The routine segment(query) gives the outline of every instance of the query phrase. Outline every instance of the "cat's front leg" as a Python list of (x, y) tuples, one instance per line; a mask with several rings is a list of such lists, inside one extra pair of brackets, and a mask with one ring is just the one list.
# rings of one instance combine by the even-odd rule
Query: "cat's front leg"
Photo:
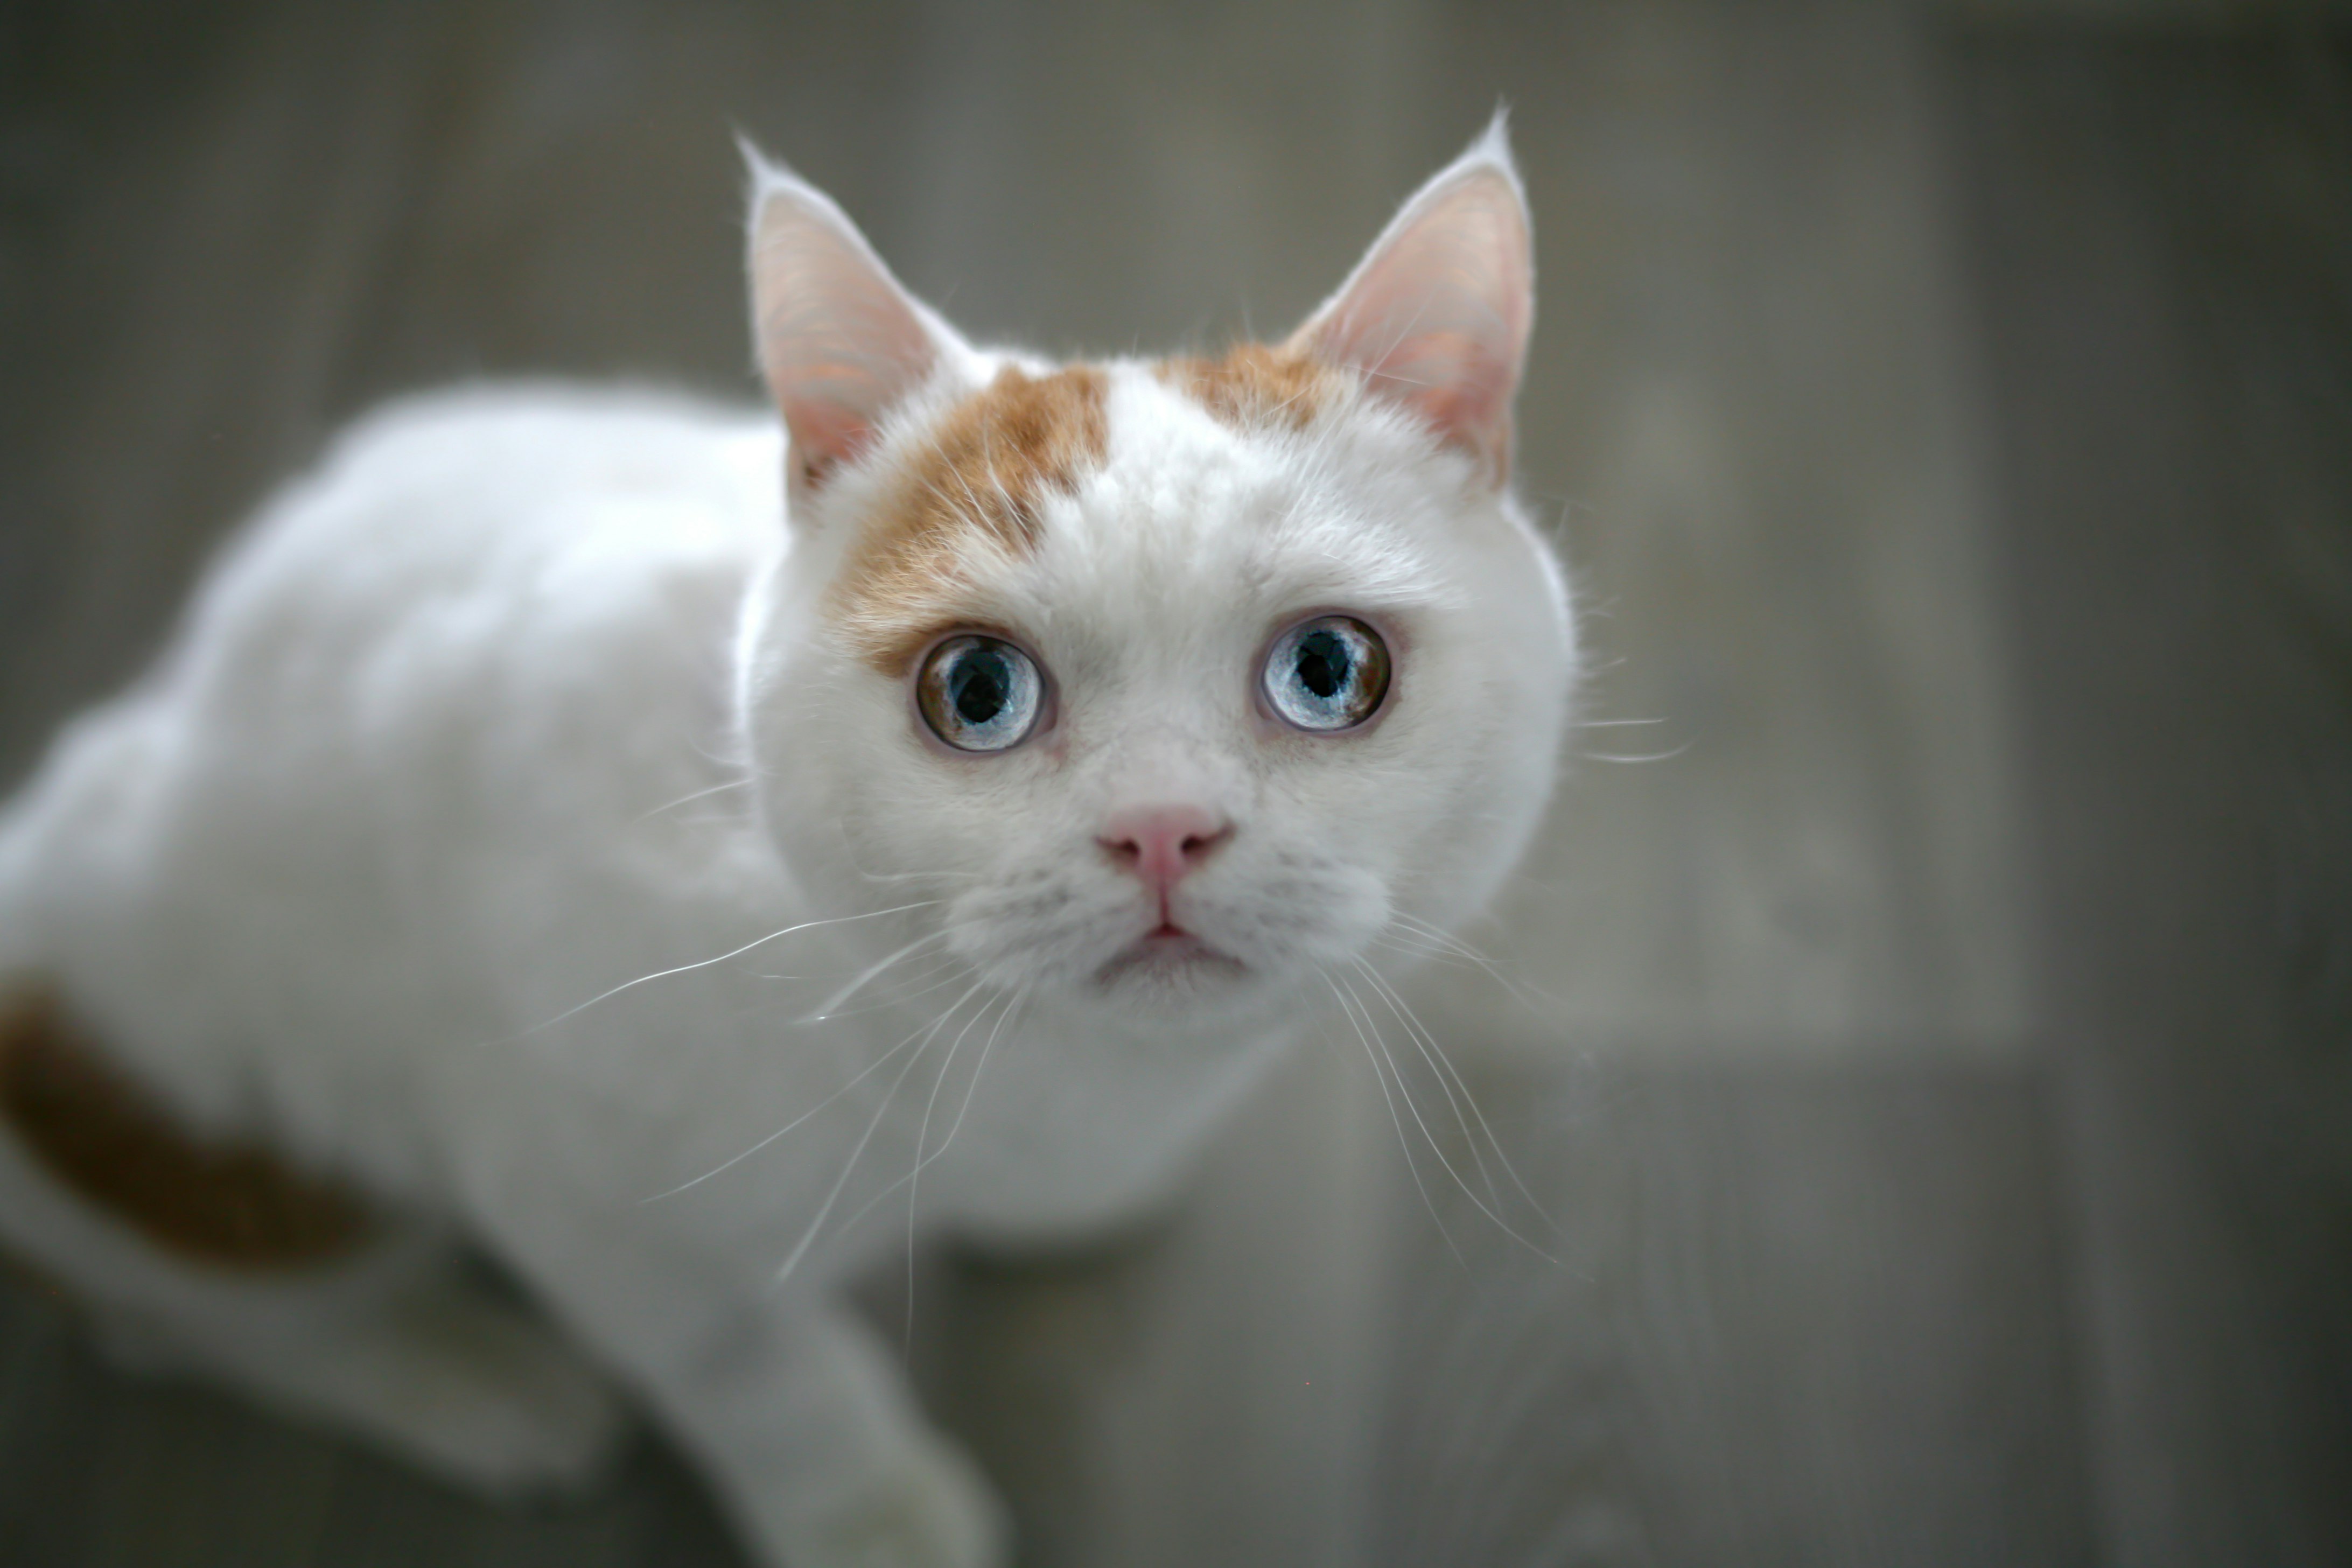
[(657, 1394), (686, 1441), (700, 1444), (745, 1525), (764, 1550), (788, 1568), (992, 1568), (1009, 1561), (1010, 1530), (1004, 1509), (978, 1468), (918, 1410), (899, 1369), (861, 1320), (839, 1304), (805, 1302), (787, 1310), (780, 1302), (749, 1327), (750, 1342), (671, 1380)]
[(614, 1237), (608, 1227), (579, 1237), (562, 1258), (550, 1258), (542, 1227), (537, 1258), (520, 1260), (572, 1325), (640, 1390), (668, 1430), (710, 1476), (753, 1552), (774, 1568), (997, 1568), (1009, 1560), (1009, 1526), (1003, 1507), (975, 1465), (924, 1417), (894, 1359), (846, 1307), (820, 1290), (763, 1291), (706, 1268), (650, 1236)]

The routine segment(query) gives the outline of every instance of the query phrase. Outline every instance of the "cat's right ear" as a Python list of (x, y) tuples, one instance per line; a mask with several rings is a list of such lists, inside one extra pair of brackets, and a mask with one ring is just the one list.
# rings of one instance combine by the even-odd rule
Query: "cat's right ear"
[(1372, 394), (1410, 413), (1444, 443), (1480, 458), (1496, 484), (1507, 480), (1510, 466), (1512, 405), (1521, 375), (1534, 310), (1532, 247), (1526, 202), (1508, 143), (1505, 114), (1499, 110), (1481, 137), (1406, 203), (1342, 287), (1290, 340), (1293, 349), (1363, 374)]
[(864, 452), (887, 413), (945, 368), (960, 367), (972, 353), (952, 328), (904, 289), (835, 201), (746, 142), (740, 144), (752, 180), (748, 267), (756, 347), (761, 372), (789, 431), (792, 487), (806, 493), (821, 489), (832, 473)]

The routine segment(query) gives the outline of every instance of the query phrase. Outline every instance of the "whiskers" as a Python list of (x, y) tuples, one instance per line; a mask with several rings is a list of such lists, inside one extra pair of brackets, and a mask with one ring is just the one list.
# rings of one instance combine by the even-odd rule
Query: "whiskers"
[[(768, 1148), (854, 1089), (913, 1045), (925, 1032), (925, 1028), (917, 1028), (896, 1046), (879, 1055), (861, 1071), (799, 1115), (717, 1166), (677, 1186), (640, 1201), (650, 1204), (672, 1197), (699, 1185)], [(946, 1015), (927, 1027), (936, 1029)]]
[(984, 982), (976, 982), (927, 1028), (909, 1036), (906, 1044), (919, 1038), (922, 1042), (901, 1068), (845, 1160), (841, 1172), (794, 1247), (775, 1272), (772, 1284), (780, 1289), (791, 1277), (824, 1229), (825, 1223), (855, 1173), (864, 1152), (887, 1115), (901, 1086), (948, 1023), (971, 997), (982, 989)]
[[(614, 998), (650, 984), (714, 967), (789, 936), (809, 931), (873, 920), (936, 906), (945, 901), (934, 899), (912, 902), (855, 915), (802, 921), (771, 932), (715, 956), (652, 972), (611, 987), (564, 1011), (493, 1044), (510, 1044), (550, 1030)], [(863, 979), (881, 973), (878, 965)], [(933, 936), (944, 935), (949, 927)]]
[(750, 787), (754, 781), (749, 776), (698, 789), (646, 810), (632, 820), (632, 826), (643, 823), (692, 803), (722, 794)]
[[(1323, 968), (1320, 975), (1359, 1040), (1381, 1089), (1416, 1191), (1456, 1260), (1467, 1262), (1442, 1215), (1423, 1165), (1431, 1157), (1475, 1210), (1513, 1242), (1557, 1267), (1570, 1267), (1507, 1216), (1513, 1208), (1525, 1208), (1555, 1237), (1567, 1239), (1516, 1169), (1466, 1080), (1439, 1041), (1395, 987), (1366, 960), (1359, 956), (1347, 961), (1353, 975)], [(1398, 914), (1392, 918), (1422, 944), (1401, 950), (1441, 953), (1475, 963), (1507, 986), (1510, 983), (1485, 957), (1436, 928)], [(1460, 1148), (1467, 1152), (1470, 1173), (1466, 1174), (1423, 1110), (1426, 1081), (1433, 1079), (1448, 1107)], [(1375, 1005), (1402, 1031), (1411, 1048), (1401, 1061)], [(1417, 1056), (1423, 1070), (1423, 1094), (1418, 1098), (1405, 1062)], [(1409, 1119), (1426, 1154), (1418, 1153), (1406, 1124)], [(1498, 1168), (1516, 1202), (1496, 1179)]]
[(898, 963), (950, 937), (960, 928), (955, 923), (950, 923), (905, 945), (869, 966), (832, 995), (801, 1021), (804, 1024), (822, 1022), (833, 1016), (868, 984), (887, 973)]
[[(1577, 755), (1585, 760), (1614, 763), (1635, 764), (1664, 762), (1676, 759), (1689, 752), (1696, 743), (1695, 738), (1658, 752), (1622, 753), (1580, 751)], [(1580, 719), (1574, 721), (1572, 728), (1579, 731), (1610, 728), (1643, 727), (1661, 725), (1669, 721), (1663, 718), (1622, 718), (1619, 719)]]
[[(1000, 1033), (1028, 996), (1033, 984), (1024, 984), (1007, 996), (982, 1046), (980, 1054), (956, 1113), (937, 1150), (926, 1154), (933, 1112), (963, 1038), (972, 1025), (960, 1031), (934, 1080), (917, 1136), (914, 1157), (907, 1175), (870, 1201), (844, 1228), (851, 1228), (866, 1210), (903, 1184), (907, 1187), (906, 1310), (903, 1352), (911, 1358), (914, 1320), (919, 1180), (925, 1166), (947, 1153), (962, 1125)], [(974, 1016), (973, 1025), (986, 1013), (985, 1006)]]
[(978, 871), (940, 870), (878, 872), (869, 870), (860, 864), (845, 822), (835, 820), (835, 832), (840, 840), (843, 855), (850, 868), (863, 880), (879, 885), (916, 881), (945, 882), (986, 880), (985, 874)]
[(1514, 979), (1491, 958), (1446, 931), (1399, 910), (1391, 910), (1390, 921), (1396, 929), (1375, 937), (1372, 943), (1416, 959), (1472, 967), (1483, 973), (1522, 1006), (1541, 1016), (1548, 1010), (1564, 1010), (1565, 1003), (1544, 988)]
[[(902, 1187), (907, 1188), (907, 1343), (912, 1345), (919, 1184), (922, 1171), (947, 1152), (961, 1129), (999, 1037), (1030, 995), (1031, 986), (1025, 984), (1011, 991), (989, 994), (958, 1026), (934, 1077), (920, 1120), (908, 1172), (873, 1194), (838, 1228), (841, 1235), (852, 1230), (866, 1214)], [(830, 1214), (853, 1177), (865, 1151), (895, 1102), (898, 1090), (913, 1069), (976, 994), (985, 990), (985, 982), (976, 982), (930, 1024), (901, 1043), (900, 1049), (920, 1038), (914, 1053), (894, 1079), (843, 1165), (843, 1169), (793, 1248), (777, 1270), (772, 1282), (780, 1288), (792, 1275), (823, 1231)], [(954, 1116), (937, 1148), (929, 1148), (929, 1128), (963, 1044), (993, 1012), (993, 1016)]]
[[(961, 981), (964, 986), (953, 1001), (789, 1121), (698, 1176), (640, 1201), (648, 1204), (677, 1197), (749, 1161), (878, 1078), (887, 1077), (863, 1127), (849, 1147), (833, 1181), (772, 1276), (772, 1286), (782, 1288), (824, 1237), (867, 1152), (908, 1082), (943, 1041), (945, 1047), (925, 1099), (907, 1172), (866, 1199), (832, 1234), (847, 1234), (874, 1208), (902, 1188), (908, 1192), (908, 1342), (912, 1335), (915, 1257), (920, 1174), (955, 1144), (998, 1043), (1029, 1000), (1034, 982), (1001, 990), (961, 963), (951, 963), (952, 977), (924, 985), (926, 992)], [(958, 1097), (948, 1092), (965, 1045), (978, 1037), (978, 1057)], [(924, 944), (912, 942), (852, 982), (860, 987)], [(955, 1109), (936, 1145), (931, 1141), (931, 1128), (950, 1102)]]
[[(1517, 1173), (1456, 1065), (1394, 985), (1360, 957), (1352, 962), (1381, 995), (1398, 1020), (1415, 1037), (1425, 1061), (1437, 1072), (1442, 1088), (1451, 1081), (1445, 1094), (1465, 1139), (1470, 1149), (1490, 1199), (1497, 1210), (1504, 1205), (1479, 1147), (1482, 1138), (1520, 1197), (1554, 1237), (1565, 1241), (1565, 1236)], [(1478, 1128), (1475, 1138), (1462, 1116), (1465, 1106)]]
[(1655, 752), (1628, 754), (1589, 752), (1578, 753), (1585, 760), (1613, 763), (1636, 764), (1667, 762), (1679, 758), (1690, 751), (1696, 744), (1696, 741), (1687, 741), (1668, 750)]

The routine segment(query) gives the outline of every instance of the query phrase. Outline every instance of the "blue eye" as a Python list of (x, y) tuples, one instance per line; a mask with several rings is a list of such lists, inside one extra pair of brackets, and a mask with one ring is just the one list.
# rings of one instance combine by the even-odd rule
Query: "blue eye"
[(1261, 679), (1266, 700), (1277, 715), (1298, 729), (1329, 733), (1350, 729), (1367, 721), (1381, 706), (1390, 683), (1390, 658), (1384, 643), (1373, 628), (1351, 617), (1330, 615), (1303, 622), (1275, 640)]
[(940, 740), (959, 750), (982, 752), (1002, 752), (1020, 742), (1034, 728), (1041, 707), (1042, 681), (1034, 663), (1022, 650), (1002, 640), (976, 634), (948, 638), (929, 654), (917, 680), (917, 703), (927, 724)]

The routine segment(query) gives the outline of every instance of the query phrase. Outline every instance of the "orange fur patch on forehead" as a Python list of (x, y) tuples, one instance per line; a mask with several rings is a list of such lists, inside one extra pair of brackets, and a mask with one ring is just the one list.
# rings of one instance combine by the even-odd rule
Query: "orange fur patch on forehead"
[(1079, 364), (1037, 378), (1008, 365), (990, 384), (950, 408), (910, 461), (878, 514), (869, 518), (829, 591), (829, 606), (862, 659), (895, 678), (940, 625), (966, 559), (975, 549), (1020, 555), (1034, 551), (1041, 535), (1038, 505), (1048, 492), (1074, 493), (1082, 474), (1104, 461), (1107, 439), (1104, 372)]
[(1327, 400), (1342, 384), (1339, 373), (1303, 353), (1257, 343), (1238, 344), (1221, 358), (1177, 357), (1160, 362), (1154, 373), (1162, 383), (1198, 400), (1217, 420), (1237, 428), (1304, 427), (1319, 414)]

